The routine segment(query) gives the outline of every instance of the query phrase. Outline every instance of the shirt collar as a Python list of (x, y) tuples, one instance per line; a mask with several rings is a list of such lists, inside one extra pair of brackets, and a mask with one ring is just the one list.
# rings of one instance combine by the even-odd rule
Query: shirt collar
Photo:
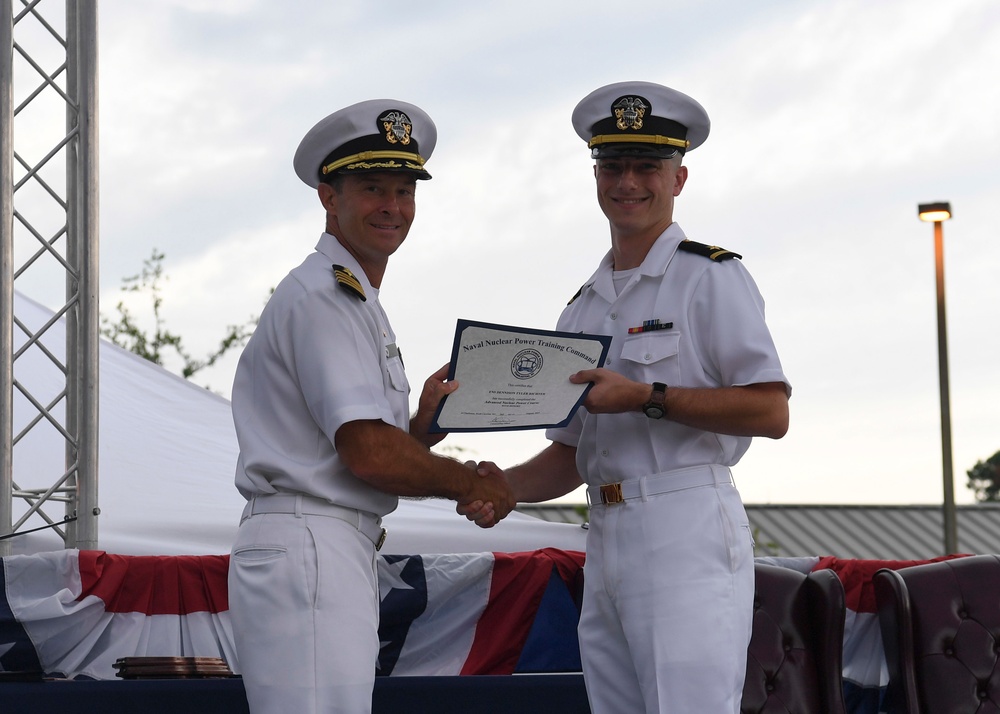
[(339, 241), (334, 235), (324, 231), (314, 249), (327, 258), (333, 264), (342, 265), (351, 271), (361, 284), (365, 294), (373, 299), (378, 299), (379, 291), (371, 285), (366, 274), (354, 257)]
[[(680, 243), (686, 239), (684, 232), (676, 222), (669, 225), (653, 244), (639, 267), (638, 274), (642, 276), (662, 276), (665, 272)], [(596, 271), (585, 284), (584, 288), (591, 288), (607, 301), (612, 302), (618, 297), (614, 288), (612, 276), (614, 264), (613, 252), (609, 250), (602, 260)]]
[(684, 232), (677, 223), (671, 223), (651, 247), (640, 267), (640, 274), (647, 276), (663, 276), (670, 261), (676, 252), (680, 243), (686, 239)]

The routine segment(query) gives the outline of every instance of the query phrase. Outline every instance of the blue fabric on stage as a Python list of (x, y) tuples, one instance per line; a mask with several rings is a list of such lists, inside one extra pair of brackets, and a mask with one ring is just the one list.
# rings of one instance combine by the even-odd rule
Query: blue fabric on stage
[(575, 632), (579, 617), (579, 610), (566, 585), (557, 572), (553, 570), (516, 668), (517, 673), (544, 672), (580, 672), (582, 668), (578, 640), (574, 637), (567, 637), (566, 634)]

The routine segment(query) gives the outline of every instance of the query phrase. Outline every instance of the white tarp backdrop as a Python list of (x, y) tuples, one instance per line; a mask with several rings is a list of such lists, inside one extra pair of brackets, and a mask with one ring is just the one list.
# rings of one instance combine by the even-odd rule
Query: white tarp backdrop
[[(229, 401), (102, 339), (100, 346), (99, 550), (130, 555), (228, 554), (245, 503), (232, 484), (237, 448)], [(412, 554), (502, 551), (513, 552), (552, 547), (584, 551), (585, 531), (578, 526), (549, 523), (515, 512), (493, 529), (482, 530), (456, 514), (452, 502), (432, 499), (401, 501), (398, 509), (384, 520), (389, 534), (383, 553)], [(64, 470), (64, 441), (51, 425), (39, 423), (14, 448), (14, 482), (21, 488), (48, 488)], [(39, 403), (48, 404), (65, 387), (65, 377), (35, 344), (14, 362), (14, 377)], [(63, 542), (56, 533), (48, 530), (13, 538), (12, 552), (19, 555), (63, 548)], [(52, 311), (15, 291), (14, 315), (33, 332), (52, 318)], [(14, 402), (14, 435), (38, 415), (36, 408), (15, 389)], [(65, 327), (61, 322), (50, 329), (42, 340), (46, 348), (61, 359), (65, 352)], [(51, 503), (44, 510), (54, 521), (63, 519), (61, 504)], [(15, 352), (28, 340), (24, 333), (15, 325)], [(26, 503), (16, 498), (14, 505), (15, 521), (26, 511)], [(18, 530), (45, 525), (41, 518), (35, 515)], [(62, 415), (62, 402), (54, 412)]]

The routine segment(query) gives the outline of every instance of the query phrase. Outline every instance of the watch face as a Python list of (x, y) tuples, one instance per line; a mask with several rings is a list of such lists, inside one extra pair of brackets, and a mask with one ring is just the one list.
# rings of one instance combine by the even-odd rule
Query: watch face
[(643, 411), (646, 416), (652, 419), (659, 419), (665, 416), (666, 412), (665, 399), (665, 395), (666, 385), (658, 382), (653, 382), (653, 390), (650, 399), (643, 407)]

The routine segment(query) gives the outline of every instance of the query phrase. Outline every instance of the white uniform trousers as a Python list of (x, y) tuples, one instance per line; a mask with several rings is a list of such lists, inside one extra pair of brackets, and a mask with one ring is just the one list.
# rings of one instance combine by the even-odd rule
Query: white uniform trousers
[[(579, 633), (584, 674), (592, 714), (739, 714), (752, 622), (752, 606), (755, 583), (752, 534), (738, 491), (730, 482), (694, 487), (592, 507), (585, 568), (585, 586)], [(707, 467), (709, 474), (723, 467)]]
[(257, 514), (242, 522), (231, 556), (228, 582), (230, 610), (237, 655), (251, 714), (370, 714), (379, 644), (378, 633), (379, 606), (376, 556), (373, 543), (355, 527), (337, 518), (299, 514)]

